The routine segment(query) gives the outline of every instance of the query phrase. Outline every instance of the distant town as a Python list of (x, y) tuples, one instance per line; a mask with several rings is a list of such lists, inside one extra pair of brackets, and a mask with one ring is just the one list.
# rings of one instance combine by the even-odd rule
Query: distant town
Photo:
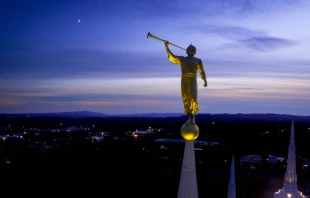
[[(128, 195), (142, 197), (147, 191), (159, 197), (176, 197), (184, 146), (184, 141), (180, 135), (180, 127), (185, 120), (184, 116), (172, 115), (166, 117), (160, 116), (102, 116), (93, 116), (84, 112), (84, 117), (81, 113), (66, 115), (62, 114), (50, 115), (4, 114), (0, 115), (1, 154), (1, 162), (4, 179), (13, 178), (21, 183), (30, 178), (37, 178), (36, 183), (47, 178), (48, 185), (43, 185), (44, 190), (52, 187), (62, 192), (64, 185), (72, 185), (81, 188), (89, 193), (93, 193), (93, 188), (105, 188), (103, 194), (115, 193), (115, 197), (121, 196), (122, 191), (112, 191), (119, 188), (136, 189), (127, 191)], [(215, 115), (197, 115), (197, 122), (200, 129), (200, 137), (195, 142), (195, 149), (197, 172), (197, 178), (200, 185), (208, 186), (208, 190), (203, 187), (199, 187), (200, 197), (209, 197), (205, 194), (212, 193), (212, 197), (227, 197), (227, 191), (219, 192), (215, 189), (227, 189), (231, 156), (235, 155), (237, 189), (239, 197), (267, 197), (282, 186), (285, 171), (288, 148), (290, 124), (293, 117), (295, 121), (295, 138), (297, 162), (298, 180), (301, 192), (305, 195), (309, 195), (310, 189), (310, 153), (308, 148), (310, 133), (310, 119), (306, 117), (298, 117), (287, 115), (244, 115), (240, 114), (232, 115), (227, 114)], [(6, 182), (7, 188), (11, 185)], [(69, 193), (70, 189), (64, 189)]]

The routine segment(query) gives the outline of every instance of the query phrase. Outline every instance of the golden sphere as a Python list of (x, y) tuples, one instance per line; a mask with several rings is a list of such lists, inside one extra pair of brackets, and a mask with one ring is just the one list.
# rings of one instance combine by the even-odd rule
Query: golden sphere
[(198, 137), (199, 133), (199, 129), (197, 125), (195, 124), (184, 124), (181, 128), (181, 135), (184, 139), (189, 141), (194, 140)]

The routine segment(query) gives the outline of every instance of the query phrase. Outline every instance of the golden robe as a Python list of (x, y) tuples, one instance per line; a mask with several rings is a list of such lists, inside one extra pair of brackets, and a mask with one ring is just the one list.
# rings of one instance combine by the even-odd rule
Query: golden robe
[(173, 63), (175, 64), (179, 64), (181, 67), (182, 76), (181, 79), (181, 93), (184, 106), (184, 112), (186, 115), (189, 114), (193, 114), (193, 115), (199, 111), (198, 100), (197, 74), (198, 70), (202, 79), (202, 80), (206, 80), (206, 77), (205, 73), (201, 59), (195, 58), (197, 57), (193, 57), (175, 56), (167, 47), (168, 56), (168, 60)]

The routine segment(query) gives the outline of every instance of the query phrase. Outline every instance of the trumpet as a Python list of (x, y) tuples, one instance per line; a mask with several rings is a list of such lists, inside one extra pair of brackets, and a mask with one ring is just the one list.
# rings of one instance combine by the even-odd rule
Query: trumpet
[[(166, 42), (166, 40), (164, 40), (153, 35), (149, 32), (147, 35), (147, 38), (152, 38), (158, 40), (162, 42)], [(173, 44), (169, 42), (170, 45), (174, 46), (183, 50), (187, 50), (177, 45)]]

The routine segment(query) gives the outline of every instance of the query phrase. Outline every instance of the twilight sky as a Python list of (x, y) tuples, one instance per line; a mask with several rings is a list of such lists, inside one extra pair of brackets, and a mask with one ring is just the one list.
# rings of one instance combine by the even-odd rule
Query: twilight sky
[[(180, 66), (168, 62), (163, 43), (153, 39), (146, 39), (147, 32), (185, 48), (191, 43), (197, 47), (197, 57), (202, 59), (208, 82), (208, 88), (203, 88), (203, 82), (198, 75), (200, 113), (274, 113), (302, 115), (310, 115), (310, 24), (310, 0), (198, 0), (194, 1), (182, 0), (31, 0), (5, 0), (0, 7), (0, 113), (51, 112), (76, 111), (92, 111), (110, 114), (129, 113), (172, 112), (176, 113), (183, 112), (183, 108), (180, 91)], [(186, 55), (184, 51), (171, 46), (170, 48), (176, 55)]]

